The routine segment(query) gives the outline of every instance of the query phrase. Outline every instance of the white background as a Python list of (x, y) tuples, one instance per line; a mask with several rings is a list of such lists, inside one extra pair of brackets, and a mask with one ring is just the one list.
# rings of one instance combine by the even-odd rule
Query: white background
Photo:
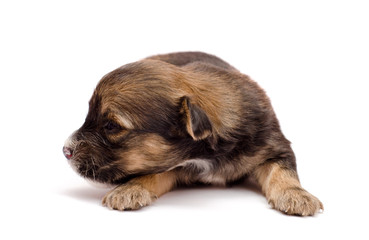
[[(20, 1), (0, 1), (0, 145), (1, 151), (0, 178), (0, 239), (7, 239), (206, 239), (335, 239), (368, 239), (368, 155), (369, 7), (365, 1), (197, 1)], [(183, 189), (166, 194), (151, 206), (139, 211), (129, 212), (110, 211), (99, 203), (107, 190), (93, 188), (71, 170), (61, 151), (64, 140), (83, 123), (91, 94), (98, 81), (103, 75), (121, 65), (155, 54), (187, 50), (200, 50), (219, 56), (250, 76), (265, 88), (271, 99), (285, 135), (292, 141), (302, 185), (324, 202), (325, 212), (314, 217), (303, 218), (286, 216), (270, 208), (258, 190), (249, 185), (230, 188), (206, 187)]]

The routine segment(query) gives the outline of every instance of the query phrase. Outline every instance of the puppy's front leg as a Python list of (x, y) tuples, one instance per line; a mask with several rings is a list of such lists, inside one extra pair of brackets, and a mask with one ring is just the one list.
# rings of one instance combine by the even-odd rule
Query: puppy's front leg
[(318, 211), (323, 210), (323, 206), (319, 199), (314, 196), (302, 188), (298, 179), (297, 172), (293, 169), (283, 164), (283, 161), (268, 161), (256, 168), (254, 175), (261, 186), (262, 190), (271, 206), (276, 209), (290, 215), (298, 215), (302, 216), (313, 215)]
[(149, 205), (156, 199), (167, 192), (169, 192), (176, 184), (177, 179), (175, 173), (172, 171), (157, 174), (153, 174), (139, 177), (135, 178), (124, 184), (118, 186), (105, 195), (102, 202), (104, 205), (111, 209), (120, 210), (132, 210), (141, 208), (141, 207)]

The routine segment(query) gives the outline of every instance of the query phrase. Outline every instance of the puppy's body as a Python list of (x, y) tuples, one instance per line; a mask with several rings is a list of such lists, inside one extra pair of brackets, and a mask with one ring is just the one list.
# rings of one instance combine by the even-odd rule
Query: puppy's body
[(98, 85), (90, 101), (90, 109), (84, 125), (70, 137), (64, 148), (64, 152), (71, 164), (82, 176), (100, 182), (119, 185), (104, 197), (103, 203), (112, 209), (136, 209), (149, 204), (156, 198), (180, 184), (189, 184), (197, 182), (223, 184), (235, 181), (248, 175), (255, 177), (272, 206), (289, 214), (312, 215), (323, 207), (319, 200), (301, 188), (296, 171), (295, 158), (289, 142), (283, 135), (269, 100), (264, 91), (251, 79), (217, 57), (203, 53), (190, 52), (154, 56), (137, 62), (125, 65), (104, 76)]

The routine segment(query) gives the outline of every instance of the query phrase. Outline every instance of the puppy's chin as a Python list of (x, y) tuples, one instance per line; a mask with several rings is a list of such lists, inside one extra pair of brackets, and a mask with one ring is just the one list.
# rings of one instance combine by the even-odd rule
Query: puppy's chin
[(91, 179), (85, 178), (86, 180), (91, 186), (102, 189), (110, 189), (115, 187), (116, 186), (118, 185), (107, 183), (103, 183), (95, 181)]
[(104, 189), (110, 189), (118, 185), (118, 184), (109, 183), (105, 183), (99, 182), (91, 178), (84, 176), (83, 175), (78, 169), (78, 167), (76, 165), (75, 161), (71, 160), (68, 161), (68, 162), (70, 166), (74, 171), (80, 175), (91, 185), (97, 188)]
[(74, 171), (77, 173), (78, 173), (78, 169), (74, 161), (70, 159), (69, 161), (68, 159), (68, 163), (69, 165), (73, 170)]

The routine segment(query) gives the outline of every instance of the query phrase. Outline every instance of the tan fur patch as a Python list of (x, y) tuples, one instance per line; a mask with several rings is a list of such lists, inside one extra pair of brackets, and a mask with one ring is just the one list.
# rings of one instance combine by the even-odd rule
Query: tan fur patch
[(170, 151), (171, 147), (163, 138), (158, 135), (154, 134), (146, 134), (145, 136), (141, 136), (133, 141), (129, 143), (129, 151), (123, 153), (122, 159), (125, 159), (123, 164), (127, 172), (135, 173), (141, 170), (145, 170), (151, 167), (164, 167), (168, 162), (163, 160), (170, 160)]

